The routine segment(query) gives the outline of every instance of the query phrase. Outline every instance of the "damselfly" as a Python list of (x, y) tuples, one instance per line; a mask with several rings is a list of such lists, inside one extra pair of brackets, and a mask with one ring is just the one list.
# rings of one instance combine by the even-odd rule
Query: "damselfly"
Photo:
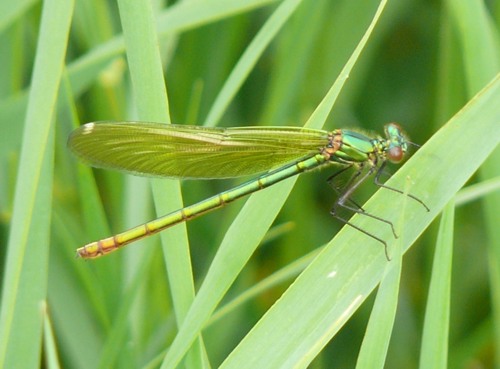
[[(341, 172), (354, 166), (355, 173), (343, 188), (337, 189), (338, 197), (331, 212), (334, 217), (380, 242), (385, 246), (387, 257), (387, 245), (384, 240), (355, 225), (338, 214), (338, 209), (343, 208), (387, 223), (397, 238), (392, 222), (366, 212), (351, 199), (353, 192), (371, 175), (375, 174), (375, 183), (379, 186), (403, 194), (401, 190), (386, 186), (379, 181), (387, 161), (398, 163), (403, 160), (411, 143), (397, 123), (390, 123), (385, 126), (385, 138), (374, 137), (349, 129), (336, 129), (330, 132), (313, 129), (289, 127), (251, 127), (213, 128), (184, 125), (171, 125), (147, 122), (100, 122), (85, 124), (71, 133), (68, 142), (69, 147), (81, 158), (93, 166), (140, 175), (188, 179), (209, 179), (230, 178), (264, 173), (255, 179), (192, 205), (183, 208), (114, 236), (90, 243), (78, 249), (76, 254), (83, 258), (95, 258), (112, 252), (127, 244), (156, 233), (174, 225), (197, 217), (242, 197), (263, 189), (292, 176), (320, 167), (336, 164), (344, 167)], [(428, 209), (421, 200), (410, 194), (407, 195)]]

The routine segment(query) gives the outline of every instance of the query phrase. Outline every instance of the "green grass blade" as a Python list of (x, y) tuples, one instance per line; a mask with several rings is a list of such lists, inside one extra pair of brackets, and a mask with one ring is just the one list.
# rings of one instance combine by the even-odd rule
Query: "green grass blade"
[(443, 369), (448, 367), (448, 336), (450, 327), (450, 302), (451, 280), (451, 272), (453, 249), (453, 238), (455, 205), (452, 200), (444, 210), (440, 225), (433, 264), (433, 268), (430, 288), (427, 303), (419, 367), (423, 369)]
[(396, 315), (402, 265), (402, 257), (401, 252), (395, 252), (382, 277), (375, 302), (364, 338), (356, 365), (356, 369), (371, 368), (369, 369), (384, 368), (385, 359), (389, 345), (392, 329)]
[[(467, 93), (469, 97), (476, 93), (480, 89), (494, 76), (500, 72), (500, 38), (498, 30), (495, 26), (495, 21), (488, 12), (486, 4), (480, 1), (462, 2), (448, 1), (449, 8), (455, 22), (455, 26), (461, 43), (467, 84)], [(495, 321), (493, 325), (495, 337), (494, 341), (495, 351), (495, 368), (500, 369), (500, 237), (498, 237), (498, 224), (500, 224), (500, 214), (498, 210), (500, 206), (500, 194), (494, 193), (484, 198), (484, 215), (486, 220), (488, 236), (488, 252), (492, 305), (492, 314)], [(500, 169), (498, 165), (500, 161), (500, 148), (497, 148), (481, 169), (480, 173), (483, 180), (491, 179), (500, 175)]]
[(246, 302), (255, 298), (274, 287), (294, 278), (302, 272), (319, 253), (320, 249), (317, 249), (300, 258), (256, 284), (214, 312), (210, 319), (207, 323), (207, 327), (212, 324), (214, 324), (217, 320), (222, 319), (234, 310), (241, 306)]
[(7, 27), (13, 24), (15, 20), (22, 16), (31, 6), (35, 4), (35, 0), (24, 0), (13, 3), (5, 2), (0, 4), (0, 33), (4, 32)]
[(489, 194), (500, 191), (500, 176), (484, 181), (479, 183), (468, 186), (461, 190), (457, 195), (455, 199), (455, 202), (457, 206), (463, 205), (476, 200), (484, 197)]
[[(152, 8), (149, 1), (120, 1), (119, 5), (127, 52), (138, 110), (139, 118), (146, 121), (170, 122), (167, 92), (165, 87), (157, 36)], [(168, 273), (176, 318), (178, 325), (183, 323), (184, 319), (194, 297), (194, 283), (185, 224), (160, 234)], [(152, 185), (157, 214), (164, 214), (182, 207), (182, 203), (179, 183), (175, 181), (159, 181), (153, 180)], [(186, 363), (188, 367), (195, 367), (204, 361), (204, 350), (200, 343), (191, 350)]]
[[(306, 367), (324, 346), (338, 331), (380, 281), (387, 263), (382, 245), (345, 226), (320, 255), (309, 266), (271, 309), (264, 316), (223, 363), (222, 368), (289, 367)], [(485, 160), (498, 144), (500, 136), (488, 134), (497, 128), (500, 105), (495, 103), (500, 100), (500, 77), (496, 79), (479, 94), (437, 133), (388, 181), (387, 185), (401, 188), (408, 175), (415, 184), (412, 192), (424, 200), (431, 210), (428, 214), (419, 204), (408, 203), (408, 211), (412, 214), (412, 221), (404, 224), (401, 231), (402, 250), (407, 250), (446, 204)], [(394, 195), (381, 189), (365, 205), (365, 209), (386, 219), (393, 219)], [(352, 220), (355, 224), (387, 240), (391, 240), (391, 231), (368, 219), (355, 216)], [(468, 145), (470, 135), (478, 135), (483, 138), (480, 147)]]
[(46, 309), (47, 307), (45, 304), (43, 307), (43, 317), (44, 315), (43, 325), (44, 333), (43, 331), (44, 346), (44, 350), (46, 354), (45, 364), (47, 369), (57, 369), (61, 368), (58, 358), (57, 345), (52, 323)]
[[(14, 209), (9, 238), (3, 283), (0, 318), (0, 367), (32, 367), (38, 364), (40, 359), (42, 316), (40, 312), (40, 301), (45, 299), (47, 284), (51, 198), (52, 188), (54, 129), (52, 125), (58, 90), (62, 74), (71, 17), (74, 2), (48, 1), (43, 3), (43, 11), (38, 42), (38, 50), (34, 67), (30, 92), (14, 202)], [(54, 22), (52, 17), (57, 17), (58, 22)]]
[[(356, 365), (356, 369), (367, 368), (384, 368), (387, 352), (396, 315), (399, 294), (402, 265), (402, 245), (400, 241), (395, 241), (395, 246), (391, 255), (391, 260), (386, 267), (378, 289), (376, 298), (368, 324)], [(406, 211), (407, 205), (409, 198), (405, 196), (398, 221), (398, 233), (401, 234), (400, 230), (407, 221), (409, 217)], [(407, 178), (404, 194), (406, 194), (411, 186), (409, 178)]]
[(273, 14), (259, 31), (259, 32), (247, 48), (237, 64), (234, 68), (213, 104), (204, 125), (214, 126), (221, 119), (222, 115), (235, 95), (242, 85), (268, 45), (275, 37), (278, 32), (293, 13), (302, 0), (296, 0), (292, 1), (284, 1)]

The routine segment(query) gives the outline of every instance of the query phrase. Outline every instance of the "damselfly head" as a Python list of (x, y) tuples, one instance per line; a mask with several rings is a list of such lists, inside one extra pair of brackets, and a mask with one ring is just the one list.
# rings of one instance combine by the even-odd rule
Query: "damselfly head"
[(385, 133), (387, 138), (386, 149), (386, 156), (388, 160), (394, 163), (398, 163), (402, 161), (408, 149), (408, 144), (409, 142), (406, 135), (401, 127), (396, 123), (390, 123), (385, 126)]

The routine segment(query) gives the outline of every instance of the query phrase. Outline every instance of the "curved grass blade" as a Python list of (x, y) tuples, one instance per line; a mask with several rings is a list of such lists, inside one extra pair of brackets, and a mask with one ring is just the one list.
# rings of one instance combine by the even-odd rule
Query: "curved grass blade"
[[(380, 281), (387, 263), (380, 248), (373, 248), (374, 244), (352, 229), (344, 227), (242, 341), (221, 366), (221, 368), (289, 367), (306, 367), (352, 315)], [(412, 222), (405, 222), (401, 230), (403, 251), (407, 250), (441, 210), (486, 159), (499, 143), (500, 136), (490, 134), (497, 129), (500, 110), (500, 78), (498, 77), (480, 93), (434, 136), (389, 180), (388, 184), (397, 187), (409, 176), (418, 186), (418, 195), (423, 197), (432, 212), (412, 212), (414, 205), (407, 203)], [(378, 213), (389, 218), (395, 211), (386, 205), (394, 201), (393, 194), (379, 190), (365, 205), (367, 210)], [(371, 220), (355, 216), (352, 221), (370, 230), (378, 231)], [(468, 145), (470, 135), (477, 135), (482, 138), (480, 147)], [(389, 237), (390, 230), (378, 229), (382, 236)]]

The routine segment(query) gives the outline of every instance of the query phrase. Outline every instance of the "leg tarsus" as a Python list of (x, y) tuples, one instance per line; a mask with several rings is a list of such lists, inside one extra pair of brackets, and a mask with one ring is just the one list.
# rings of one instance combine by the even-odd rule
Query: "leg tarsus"
[(379, 242), (384, 246), (384, 250), (387, 261), (391, 261), (391, 259), (388, 252), (388, 246), (386, 242), (380, 238), (357, 226), (345, 219), (341, 217), (336, 213), (335, 209), (332, 209), (331, 214), (333, 217), (347, 225), (348, 225), (357, 230), (361, 232), (375, 240)]

